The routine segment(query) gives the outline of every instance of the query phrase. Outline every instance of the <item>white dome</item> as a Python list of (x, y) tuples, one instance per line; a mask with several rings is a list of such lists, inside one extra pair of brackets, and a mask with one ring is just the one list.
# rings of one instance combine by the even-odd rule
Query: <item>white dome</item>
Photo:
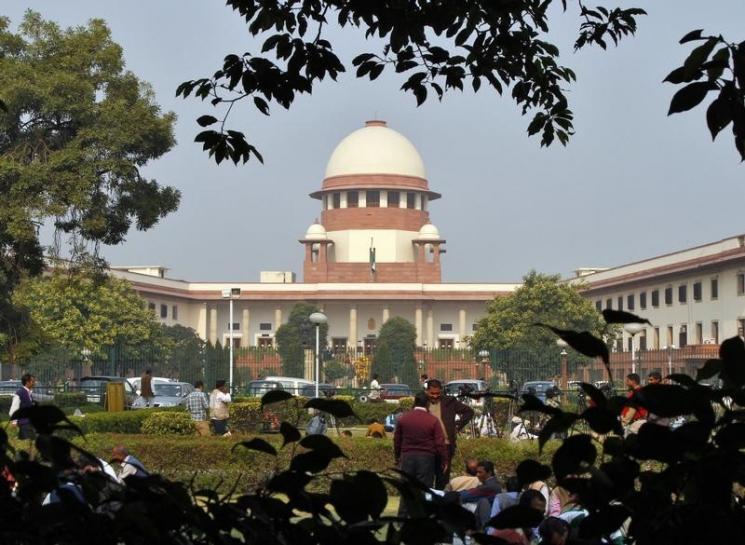
[(325, 240), (327, 237), (327, 232), (323, 225), (316, 223), (310, 225), (306, 232), (305, 239), (308, 240)]
[(418, 237), (421, 240), (440, 240), (440, 236), (439, 231), (433, 224), (427, 223), (421, 227)]
[(334, 150), (327, 164), (325, 177), (361, 174), (390, 174), (417, 177), (426, 179), (426, 174), (423, 162), (418, 152), (412, 143), (405, 137), (399, 133), (387, 127), (385, 121), (367, 121), (365, 127), (354, 131), (341, 141)]

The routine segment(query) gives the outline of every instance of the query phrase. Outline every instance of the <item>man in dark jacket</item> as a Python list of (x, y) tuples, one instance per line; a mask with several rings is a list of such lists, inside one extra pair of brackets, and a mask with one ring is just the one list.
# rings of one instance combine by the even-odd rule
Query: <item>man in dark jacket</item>
[[(413, 410), (404, 413), (398, 420), (394, 434), (394, 452), (396, 463), (400, 469), (414, 477), (427, 487), (433, 487), (436, 469), (435, 465), (437, 459), (441, 463), (448, 458), (444, 434), (440, 422), (426, 410), (427, 398), (420, 393), (415, 397)], [(441, 471), (446, 468), (439, 468)]]
[[(429, 379), (425, 391), (427, 398), (427, 410), (439, 420), (445, 433), (447, 447), (447, 458), (444, 463), (438, 463), (436, 468), (447, 468), (436, 473), (435, 488), (442, 490), (450, 480), (450, 464), (456, 448), (457, 435), (468, 423), (474, 415), (473, 409), (451, 396), (443, 395), (441, 382), (437, 379)], [(456, 416), (458, 416), (458, 420), (456, 424)]]
[[(9, 414), (11, 417), (18, 409), (33, 407), (32, 391), (36, 382), (35, 376), (27, 373), (21, 377), (22, 387), (16, 391), (12, 399)], [(36, 435), (33, 427), (27, 418), (12, 420), (11, 424), (16, 425), (19, 431), (18, 435), (19, 439), (35, 439)]]

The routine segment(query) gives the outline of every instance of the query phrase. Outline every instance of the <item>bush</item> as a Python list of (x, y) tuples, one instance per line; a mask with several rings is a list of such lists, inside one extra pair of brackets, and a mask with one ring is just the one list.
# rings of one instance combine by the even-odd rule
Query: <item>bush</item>
[(75, 424), (80, 427), (84, 434), (99, 433), (113, 433), (136, 434), (141, 433), (143, 422), (151, 415), (155, 413), (176, 413), (185, 411), (183, 407), (175, 407), (173, 408), (143, 409), (118, 412), (101, 412), (89, 414), (79, 417), (70, 417), (70, 420)]
[(54, 394), (54, 404), (61, 408), (70, 407), (80, 407), (87, 404), (87, 394), (80, 392), (59, 392)]
[(414, 397), (406, 397), (399, 399), (399, 408), (403, 410), (409, 410), (413, 409), (414, 403)]
[(156, 412), (149, 415), (142, 423), (141, 429), (142, 433), (150, 435), (194, 435), (196, 432), (196, 426), (190, 415), (185, 412), (181, 413)]

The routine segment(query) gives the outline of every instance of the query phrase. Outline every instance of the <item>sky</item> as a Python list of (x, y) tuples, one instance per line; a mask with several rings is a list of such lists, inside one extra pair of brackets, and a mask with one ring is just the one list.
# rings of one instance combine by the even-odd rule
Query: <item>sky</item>
[[(661, 80), (684, 60), (692, 47), (677, 44), (682, 35), (699, 27), (737, 42), (745, 39), (745, 1), (698, 2), (694, 0), (608, 1), (600, 5), (646, 8), (649, 15), (639, 19), (639, 33), (606, 51), (594, 47), (575, 53), (572, 46), (580, 22), (573, 1), (567, 14), (555, 11), (551, 39), (562, 49), (561, 63), (574, 69), (579, 80), (566, 88), (577, 130), (567, 147), (540, 148), (539, 138), (526, 136), (530, 117), (522, 117), (514, 103), (482, 86), (481, 92), (454, 92), (417, 108), (413, 97), (398, 90), (404, 78), (387, 71), (374, 82), (355, 79), (350, 60), (358, 53), (376, 49), (354, 33), (334, 30), (328, 35), (349, 71), (336, 83), (328, 81), (296, 100), (288, 112), (274, 105), (268, 118), (247, 103), (235, 107), (231, 127), (243, 131), (264, 156), (265, 164), (216, 165), (193, 139), (199, 129), (194, 119), (213, 112), (209, 104), (174, 97), (180, 82), (213, 74), (227, 53), (259, 52), (265, 37), (251, 38), (242, 19), (219, 0), (2, 0), (0, 11), (15, 26), (28, 8), (64, 26), (78, 26), (93, 18), (104, 18), (123, 50), (127, 68), (152, 85), (162, 110), (177, 113), (175, 148), (143, 169), (143, 175), (182, 190), (181, 207), (147, 232), (132, 231), (123, 245), (102, 248), (102, 255), (113, 265), (161, 265), (169, 268), (171, 277), (197, 281), (257, 281), (261, 270), (295, 271), (301, 279), (303, 250), (298, 241), (320, 212), (320, 202), (307, 196), (321, 185), (326, 163), (337, 142), (372, 118), (382, 119), (413, 142), (423, 158), (431, 188), (444, 196), (430, 205), (430, 217), (448, 243), (443, 262), (443, 282), (515, 282), (532, 269), (569, 276), (575, 268), (615, 266), (744, 233), (745, 165), (740, 163), (728, 128), (712, 144), (702, 105), (687, 114), (665, 115), (676, 87)], [(43, 242), (52, 242), (47, 230)]]

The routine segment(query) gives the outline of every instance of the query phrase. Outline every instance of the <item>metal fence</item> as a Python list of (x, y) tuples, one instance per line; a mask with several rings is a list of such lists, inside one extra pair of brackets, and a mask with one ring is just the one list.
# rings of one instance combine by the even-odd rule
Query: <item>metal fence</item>
[[(344, 389), (360, 389), (368, 385), (373, 374), (377, 374), (380, 383), (404, 383), (417, 389), (421, 374), (447, 382), (468, 379), (483, 379), (494, 389), (507, 389), (528, 381), (550, 380), (560, 384), (564, 357), (566, 380), (590, 382), (609, 380), (601, 361), (585, 358), (573, 352), (563, 357), (556, 349), (540, 353), (515, 350), (501, 350), (478, 354), (468, 349), (416, 349), (412, 355), (388, 361), (386, 365), (377, 360), (374, 350), (323, 351), (321, 355), (322, 381)], [(176, 357), (153, 354), (125, 355), (115, 349), (98, 356), (41, 355), (18, 365), (0, 365), (1, 380), (19, 379), (24, 372), (33, 372), (39, 382), (50, 388), (63, 389), (85, 376), (107, 376), (138, 377), (148, 368), (157, 377), (166, 377), (192, 383), (202, 379), (209, 387), (218, 379), (228, 379), (230, 364), (229, 349), (209, 346), (193, 353), (181, 353)], [(708, 359), (717, 357), (718, 345), (697, 345), (671, 350), (649, 350), (636, 352), (633, 364), (630, 352), (612, 353), (610, 365), (613, 380), (622, 382), (625, 375), (635, 370), (644, 378), (650, 371), (659, 371), (663, 374), (680, 373), (695, 376), (695, 372)], [(291, 367), (284, 365), (278, 352), (272, 348), (249, 347), (234, 350), (234, 383), (236, 391), (244, 391), (250, 381), (268, 376), (299, 376), (311, 380), (314, 376), (314, 351), (304, 351), (304, 361)]]

